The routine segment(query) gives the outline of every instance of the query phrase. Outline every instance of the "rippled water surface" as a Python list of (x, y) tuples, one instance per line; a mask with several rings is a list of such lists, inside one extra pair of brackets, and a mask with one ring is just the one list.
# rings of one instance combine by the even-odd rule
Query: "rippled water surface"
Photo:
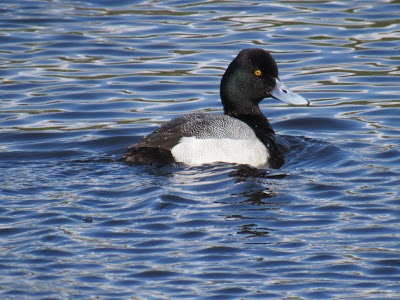
[[(302, 299), (400, 299), (400, 168), (399, 1), (283, 1), (30, 1), (16, 0), (3, 2), (0, 9), (0, 133), (0, 299), (7, 299)], [(286, 162), (281, 169), (259, 169), (223, 163), (194, 167), (179, 165), (132, 167), (116, 161), (126, 147), (171, 118), (189, 112), (221, 112), (219, 81), (227, 66), (240, 49), (257, 46), (272, 52), (280, 68), (280, 76), (287, 85), (312, 101), (311, 107), (291, 107), (268, 98), (260, 105), (283, 143), (287, 145)]]

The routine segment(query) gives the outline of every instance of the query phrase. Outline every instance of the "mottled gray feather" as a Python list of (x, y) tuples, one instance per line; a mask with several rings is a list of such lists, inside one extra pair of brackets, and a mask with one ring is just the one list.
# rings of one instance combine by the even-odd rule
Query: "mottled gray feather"
[(220, 139), (224, 138), (231, 139), (255, 139), (256, 136), (253, 130), (245, 123), (235, 118), (221, 114), (211, 114), (198, 113), (180, 116), (162, 125), (152, 133), (145, 137), (138, 143), (130, 147), (154, 147), (168, 149), (172, 149), (179, 141), (183, 137), (189, 137), (193, 136), (200, 139), (205, 139), (209, 138)]

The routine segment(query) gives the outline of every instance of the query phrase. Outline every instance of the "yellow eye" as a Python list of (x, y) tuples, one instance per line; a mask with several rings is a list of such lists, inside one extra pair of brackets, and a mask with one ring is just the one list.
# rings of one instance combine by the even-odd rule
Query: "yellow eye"
[(256, 76), (261, 76), (262, 74), (263, 73), (259, 70), (255, 70), (254, 73)]

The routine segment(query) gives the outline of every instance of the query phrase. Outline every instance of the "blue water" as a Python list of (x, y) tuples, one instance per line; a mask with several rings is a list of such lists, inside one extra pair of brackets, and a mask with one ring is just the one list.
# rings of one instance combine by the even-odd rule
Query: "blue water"
[[(3, 2), (0, 9), (0, 233), (0, 299), (400, 299), (400, 280), (400, 87), (399, 66), (400, 36), (399, 1), (303, 1), (32, 1), (16, 0)], [(261, 106), (283, 143), (287, 145), (286, 162), (281, 169), (259, 169), (223, 163), (194, 167), (179, 165), (133, 167), (116, 161), (125, 148), (173, 117), (190, 112), (222, 112), (218, 83), (227, 66), (240, 49), (258, 46), (270, 51), (278, 62), (281, 78), (291, 88), (311, 100), (311, 107), (292, 107), (271, 99), (264, 100)]]

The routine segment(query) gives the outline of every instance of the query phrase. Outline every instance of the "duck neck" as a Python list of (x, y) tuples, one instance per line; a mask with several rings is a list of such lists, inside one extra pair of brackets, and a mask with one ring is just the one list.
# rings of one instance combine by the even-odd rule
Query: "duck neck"
[(284, 161), (283, 153), (280, 150), (276, 143), (276, 138), (275, 133), (267, 119), (260, 111), (260, 114), (251, 114), (232, 116), (239, 119), (244, 122), (253, 129), (258, 139), (265, 145), (268, 150), (270, 157), (269, 162), (269, 166), (276, 169), (280, 168), (283, 165)]
[(257, 107), (257, 109), (254, 109), (252, 112), (243, 114), (243, 113), (228, 112), (227, 114), (240, 120), (244, 122), (253, 129), (256, 135), (270, 151), (274, 151), (275, 147), (275, 139), (276, 141), (275, 133), (270, 124), (268, 120)]
[(252, 101), (246, 98), (240, 93), (236, 93), (235, 95), (231, 95), (230, 90), (226, 88), (225, 84), (221, 84), (221, 94), (220, 94), (224, 109), (225, 114), (238, 119), (244, 122), (253, 129), (259, 139), (263, 142), (265, 146), (269, 149), (275, 144), (275, 134), (267, 118), (264, 116), (259, 107), (258, 104), (262, 99)]
[[(252, 128), (255, 133), (257, 137), (267, 148), (269, 152), (271, 158), (269, 163), (271, 168), (279, 168), (284, 164), (283, 156), (276, 144), (276, 138), (275, 133), (270, 124), (267, 118), (263, 114), (257, 105), (253, 105), (250, 107), (242, 107), (239, 109), (235, 109), (228, 105), (224, 105), (224, 110), (225, 114), (238, 119), (242, 121)], [(237, 102), (240, 103), (247, 103), (245, 102)]]

